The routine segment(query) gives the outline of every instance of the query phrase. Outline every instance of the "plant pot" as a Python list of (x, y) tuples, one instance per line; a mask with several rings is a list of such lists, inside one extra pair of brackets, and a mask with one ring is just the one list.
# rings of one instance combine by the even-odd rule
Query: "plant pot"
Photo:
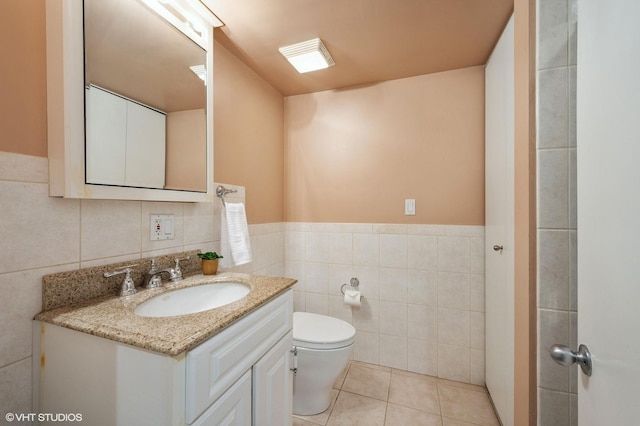
[(219, 259), (202, 259), (202, 271), (204, 275), (214, 275), (217, 273), (218, 267), (218, 263)]

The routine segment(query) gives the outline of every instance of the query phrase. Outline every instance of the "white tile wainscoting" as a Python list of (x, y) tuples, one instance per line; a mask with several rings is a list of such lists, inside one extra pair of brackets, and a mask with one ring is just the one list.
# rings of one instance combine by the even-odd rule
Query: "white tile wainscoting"
[[(331, 315), (353, 324), (357, 331), (354, 355), (355, 360), (463, 382), (484, 385), (485, 310), (484, 295), (484, 226), (314, 223), (285, 223), (285, 275), (299, 280), (294, 287), (294, 310)], [(340, 287), (352, 277), (358, 277), (364, 298), (360, 309), (344, 305)]]

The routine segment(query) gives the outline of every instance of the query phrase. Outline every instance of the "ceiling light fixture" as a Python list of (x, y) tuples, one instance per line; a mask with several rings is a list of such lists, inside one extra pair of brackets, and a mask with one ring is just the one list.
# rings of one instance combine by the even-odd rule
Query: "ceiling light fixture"
[[(205, 17), (212, 13), (198, 0), (140, 0), (147, 6), (166, 21), (181, 31), (204, 49), (207, 50), (209, 42), (207, 38), (209, 25), (215, 27), (223, 26), (223, 23), (213, 14), (210, 19)], [(202, 12), (203, 8), (207, 12)]]
[(279, 48), (280, 53), (293, 65), (299, 73), (304, 73), (327, 68), (336, 64), (327, 49), (319, 38), (315, 38), (307, 41)]

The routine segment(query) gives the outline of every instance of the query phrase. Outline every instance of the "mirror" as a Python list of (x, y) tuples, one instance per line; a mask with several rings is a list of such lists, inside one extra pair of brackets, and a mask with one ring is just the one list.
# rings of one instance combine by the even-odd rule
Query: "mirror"
[[(83, 1), (75, 0), (46, 1), (47, 79), (47, 122), (49, 157), (49, 195), (61, 197), (153, 201), (213, 202), (213, 28), (223, 24), (211, 11), (198, 0), (87, 0), (86, 21)], [(102, 181), (88, 163), (113, 155), (117, 150), (120, 161), (102, 166), (103, 171), (120, 166), (128, 176), (156, 168), (161, 171), (160, 183), (134, 181), (129, 187), (127, 180)], [(152, 132), (165, 139), (166, 144), (129, 150), (129, 141), (152, 140)], [(85, 132), (90, 141), (92, 132), (107, 140), (108, 144), (85, 145)], [(153, 56), (172, 56), (168, 63), (150, 65)], [(202, 64), (206, 85), (189, 67)], [(120, 121), (113, 123), (102, 118), (111, 114), (120, 115)], [(150, 154), (165, 151), (165, 167), (161, 165), (163, 160)], [(164, 27), (162, 34), (152, 32), (149, 26)], [(173, 47), (173, 43), (181, 45), (179, 59)], [(85, 35), (87, 39), (87, 65), (85, 73)], [(136, 78), (129, 74), (131, 69), (138, 69)], [(91, 153), (95, 148), (103, 153), (96, 156)], [(196, 185), (179, 181), (185, 178)], [(178, 76), (173, 67), (181, 67)], [(85, 109), (85, 93), (89, 100)], [(112, 109), (112, 103), (121, 107)], [(85, 113), (88, 118), (85, 130)], [(126, 32), (130, 38), (123, 39)]]
[[(85, 114), (86, 183), (91, 184), (207, 192), (206, 77), (207, 51), (153, 10), (155, 3), (136, 0), (84, 0)], [(177, 18), (193, 26), (179, 10), (166, 8)]]

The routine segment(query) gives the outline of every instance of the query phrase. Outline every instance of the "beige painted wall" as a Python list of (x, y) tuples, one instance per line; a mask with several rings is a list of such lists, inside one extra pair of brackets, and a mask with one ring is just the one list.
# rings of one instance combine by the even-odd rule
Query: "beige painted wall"
[(206, 113), (204, 109), (181, 111), (168, 113), (166, 117), (166, 165), (165, 188), (169, 189), (206, 191), (206, 147), (204, 143), (206, 136)]
[(215, 81), (214, 96), (214, 180), (246, 187), (246, 201), (247, 219), (249, 223), (259, 223), (280, 222), (284, 220), (283, 206), (284, 202), (284, 97), (217, 42), (215, 46), (214, 77)]
[(0, 139), (0, 151), (12, 152), (43, 157), (47, 157), (46, 126), (46, 67), (45, 44), (45, 0), (3, 0), (0, 16), (0, 51), (2, 55), (0, 62), (0, 128), (2, 132)]
[[(286, 128), (287, 134), (286, 169), (286, 221), (302, 222), (428, 223), (435, 224), (484, 225), (484, 66), (464, 69), (391, 81), (348, 89), (293, 96), (286, 99)], [(416, 216), (404, 216), (404, 201), (407, 197), (416, 199)]]

